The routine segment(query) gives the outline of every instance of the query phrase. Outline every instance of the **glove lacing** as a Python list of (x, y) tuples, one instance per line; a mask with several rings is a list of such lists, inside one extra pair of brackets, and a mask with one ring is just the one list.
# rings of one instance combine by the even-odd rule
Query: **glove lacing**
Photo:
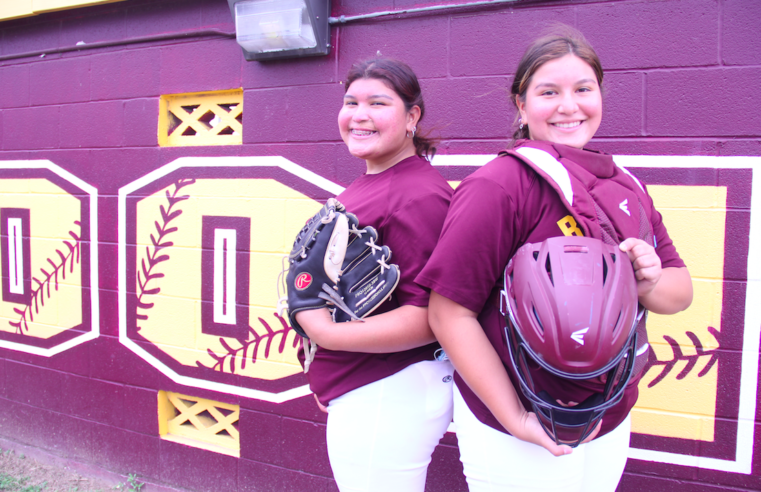
[(302, 346), (305, 358), (304, 363), (304, 374), (308, 373), (310, 365), (314, 359), (316, 352), (317, 348), (317, 344), (313, 342), (307, 337), (302, 337)]
[(288, 307), (288, 301), (286, 281), (286, 272), (288, 271), (289, 265), (288, 257), (286, 256), (281, 259), (281, 271), (278, 276), (276, 285), (277, 289), (278, 299), (276, 307), (278, 316), (282, 317), (284, 312)]
[[(363, 244), (367, 245), (371, 250), (374, 257), (376, 251), (381, 251), (384, 249), (382, 247), (375, 244), (375, 239), (371, 236), (368, 241)], [(378, 262), (381, 268), (381, 274), (383, 274), (385, 270), (389, 269), (391, 267), (385, 262), (386, 258), (382, 256), (377, 262)], [(362, 234), (366, 233), (366, 229), (357, 229), (355, 224), (352, 224), (352, 227), (349, 232), (355, 234), (361, 238)]]
[(381, 274), (383, 274), (385, 270), (386, 270), (390, 269), (390, 265), (387, 264), (385, 260), (387, 259), (384, 257), (382, 257), (376, 262), (380, 265), (381, 269)]

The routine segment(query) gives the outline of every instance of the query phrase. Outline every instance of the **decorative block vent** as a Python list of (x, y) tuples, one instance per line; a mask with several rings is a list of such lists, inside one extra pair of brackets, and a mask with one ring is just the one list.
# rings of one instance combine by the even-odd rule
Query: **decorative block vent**
[(222, 145), (242, 145), (242, 123), (243, 89), (200, 93), (161, 95), (159, 113), (158, 142), (160, 146), (199, 146)]
[(237, 426), (240, 413), (239, 406), (165, 391), (159, 391), (158, 398), (159, 430), (161, 438), (186, 445), (236, 457), (240, 457), (240, 440)]

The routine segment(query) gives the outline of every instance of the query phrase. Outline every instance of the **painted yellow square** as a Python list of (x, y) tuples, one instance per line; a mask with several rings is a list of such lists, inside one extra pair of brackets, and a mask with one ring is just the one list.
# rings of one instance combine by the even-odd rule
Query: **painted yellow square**
[[(108, 3), (112, 3), (123, 0), (31, 0), (33, 10), (35, 14), (54, 11), (71, 9), (88, 6)], [(13, 0), (13, 2), (3, 2), (6, 3), (12, 3), (18, 0)]]
[(273, 179), (251, 179), (249, 180), (236, 180), (237, 183), (243, 181), (242, 190), (238, 195), (253, 198), (290, 199), (296, 199), (313, 201), (301, 193)]
[(293, 199), (287, 201), (285, 209), (285, 225), (283, 230), (284, 234), (281, 238), (281, 250), (285, 254), (291, 251), (295, 237), (304, 226), (309, 218), (318, 212), (323, 205), (313, 200), (301, 198), (303, 199)]
[(0, 196), (5, 197), (30, 193), (30, 188), (36, 180), (24, 179), (0, 179)]
[(632, 416), (633, 420), (648, 421), (648, 430), (647, 434), (674, 437), (675, 435), (685, 439), (707, 441), (713, 441), (713, 418), (698, 415), (682, 414), (677, 414), (655, 410), (641, 408), (638, 406), (632, 412)]
[(34, 15), (34, 12), (32, 4), (32, 0), (8, 0), (0, 2), (0, 20), (7, 20)]
[(285, 233), (286, 219), (285, 209), (290, 200), (286, 199), (270, 198), (268, 199), (250, 199), (246, 201), (248, 210), (251, 214), (251, 238), (250, 251), (258, 253), (271, 253), (284, 254), (284, 244), (278, 239), (283, 237)]
[(174, 347), (194, 348), (197, 344), (196, 335), (196, 327), (200, 325), (200, 302), (196, 300), (159, 294), (158, 295), (144, 296), (142, 301), (148, 304), (152, 303), (154, 307), (147, 309), (137, 308), (137, 314), (149, 316), (147, 320), (138, 320), (137, 325), (140, 329), (140, 334), (157, 345), (164, 345)]
[(663, 216), (664, 224), (680, 255), (687, 265), (693, 278), (723, 279), (724, 242), (726, 218), (726, 201), (727, 191), (726, 187), (699, 186), (648, 186), (648, 190), (658, 210)]
[(283, 257), (282, 253), (270, 254), (252, 252), (250, 259), (250, 269), (249, 273), (250, 277), (249, 293), (250, 305), (273, 310), (277, 301), (276, 296), (277, 289), (274, 283), (277, 279), (283, 267)]
[(684, 361), (677, 362), (664, 379), (651, 388), (646, 387), (664, 370), (664, 365), (654, 365), (643, 377), (639, 385), (640, 395), (633, 412), (632, 428), (633, 432), (670, 437), (710, 441), (714, 440), (714, 415), (716, 402), (718, 362), (702, 377), (697, 377), (710, 361), (710, 354), (698, 357), (694, 343), (685, 333), (692, 332), (698, 339), (705, 351), (717, 349), (719, 343), (707, 328), (721, 329), (722, 291), (727, 188), (708, 186), (648, 186), (649, 192), (680, 255), (687, 265), (693, 278), (693, 304), (680, 314), (669, 316), (650, 315), (648, 322), (648, 337), (659, 362), (674, 360), (675, 353), (663, 337), (668, 336), (677, 342), (683, 355), (697, 358), (696, 364), (683, 379), (676, 379), (688, 362)]

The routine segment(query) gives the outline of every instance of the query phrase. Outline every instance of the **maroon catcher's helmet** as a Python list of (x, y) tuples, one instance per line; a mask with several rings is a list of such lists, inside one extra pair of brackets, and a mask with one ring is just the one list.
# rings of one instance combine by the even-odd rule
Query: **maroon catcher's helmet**
[[(545, 431), (559, 444), (579, 445), (594, 430), (606, 410), (619, 402), (632, 372), (635, 356), (637, 324), (644, 311), (639, 309), (636, 282), (629, 257), (617, 248), (592, 238), (570, 236), (551, 238), (536, 244), (527, 243), (519, 249), (506, 267), (503, 295), (507, 302), (507, 325), (505, 332), (510, 355), (524, 395), (530, 402)], [(530, 373), (540, 368), (559, 378), (589, 381), (600, 389), (574, 407), (561, 404), (547, 390), (536, 385)]]

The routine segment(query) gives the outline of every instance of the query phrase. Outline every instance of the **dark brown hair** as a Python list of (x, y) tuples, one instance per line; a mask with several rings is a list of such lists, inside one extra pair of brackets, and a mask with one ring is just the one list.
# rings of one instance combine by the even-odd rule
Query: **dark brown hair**
[(413, 143), (418, 156), (429, 159), (433, 157), (436, 151), (434, 139), (421, 134), (419, 127), (425, 113), (425, 107), (420, 86), (416, 75), (406, 63), (395, 59), (380, 57), (374, 57), (354, 64), (348, 72), (344, 91), (348, 91), (350, 85), (357, 79), (376, 79), (382, 81), (398, 95), (404, 102), (406, 110), (410, 111), (416, 104), (420, 109), (420, 117), (418, 121), (418, 130), (413, 138)]
[[(569, 26), (561, 24), (553, 27), (551, 31), (533, 42), (528, 48), (519, 62), (511, 88), (511, 100), (517, 109), (517, 98), (525, 102), (526, 92), (536, 71), (545, 63), (572, 54), (584, 61), (593, 69), (601, 89), (603, 80), (603, 70), (598, 56), (593, 48), (579, 31)], [(523, 129), (519, 128), (517, 123), (520, 117), (519, 111), (515, 116), (513, 140), (529, 138), (529, 130), (525, 123)]]

